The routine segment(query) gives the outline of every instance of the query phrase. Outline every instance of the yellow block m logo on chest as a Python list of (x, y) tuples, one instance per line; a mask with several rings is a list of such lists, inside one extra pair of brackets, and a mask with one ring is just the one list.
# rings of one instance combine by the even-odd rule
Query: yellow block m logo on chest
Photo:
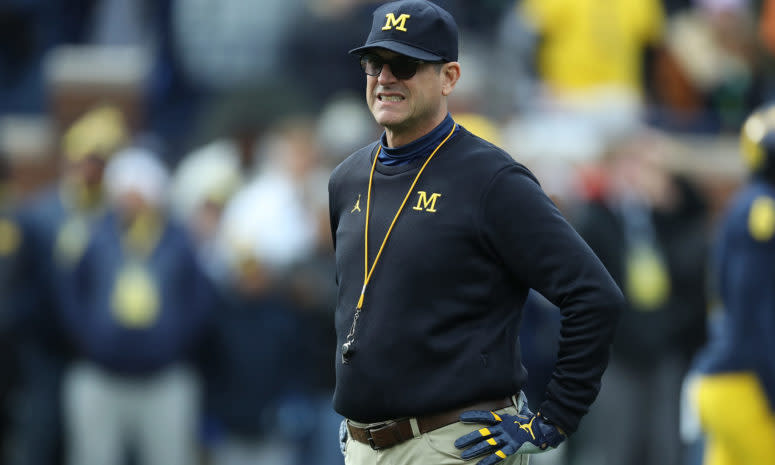
[(436, 201), (443, 194), (437, 193), (432, 193), (429, 198), (428, 195), (425, 191), (417, 191), (418, 199), (417, 204), (413, 208), (413, 210), (430, 212), (434, 213), (438, 210), (435, 209)]
[(407, 32), (406, 25), (406, 20), (412, 17), (408, 14), (401, 14), (397, 19), (394, 13), (387, 13), (386, 16), (386, 22), (384, 27), (382, 27), (382, 30), (389, 30), (394, 27), (400, 31)]

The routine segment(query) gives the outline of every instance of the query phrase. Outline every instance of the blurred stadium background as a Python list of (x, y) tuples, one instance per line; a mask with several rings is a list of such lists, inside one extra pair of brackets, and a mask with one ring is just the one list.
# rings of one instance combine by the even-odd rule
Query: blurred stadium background
[[(111, 437), (128, 464), (342, 464), (337, 442), (339, 418), (332, 410), (335, 288), (327, 210), (327, 178), (336, 163), (380, 134), (363, 100), (365, 78), (348, 50), (362, 43), (368, 31), (375, 0), (2, 0), (0, 10), (0, 465), (106, 465), (82, 449), (99, 448), (109, 458)], [(460, 25), (462, 78), (450, 101), (452, 116), (469, 130), (501, 146), (536, 173), (543, 186), (605, 262), (632, 304), (622, 323), (600, 397), (574, 440), (530, 463), (577, 465), (697, 465), (703, 440), (681, 403), (682, 383), (704, 341), (716, 301), (708, 277), (708, 256), (719, 215), (746, 175), (739, 152), (740, 125), (752, 110), (775, 99), (775, 0), (437, 0), (455, 15)], [(559, 316), (537, 294), (528, 301), (521, 342), (531, 382), (526, 388), (531, 405), (540, 403), (553, 359)], [(153, 462), (144, 454), (175, 454), (176, 447), (184, 462)], [(190, 273), (202, 277), (200, 286), (170, 286)], [(609, 418), (621, 419), (623, 433), (613, 442)], [(179, 262), (194, 257), (184, 270), (163, 261)], [(155, 442), (139, 432), (150, 428), (158, 436)], [(103, 219), (116, 211), (118, 228)], [(108, 325), (99, 315), (101, 310), (114, 316)], [(104, 283), (99, 276), (116, 276), (116, 283)], [(163, 426), (159, 416), (179, 419)]]

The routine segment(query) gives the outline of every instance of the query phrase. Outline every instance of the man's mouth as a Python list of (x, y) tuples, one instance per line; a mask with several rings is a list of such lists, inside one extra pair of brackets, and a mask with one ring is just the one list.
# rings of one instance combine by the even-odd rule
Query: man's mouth
[(378, 95), (378, 100), (384, 102), (396, 102), (404, 100), (404, 97), (399, 95), (380, 95), (382, 94)]

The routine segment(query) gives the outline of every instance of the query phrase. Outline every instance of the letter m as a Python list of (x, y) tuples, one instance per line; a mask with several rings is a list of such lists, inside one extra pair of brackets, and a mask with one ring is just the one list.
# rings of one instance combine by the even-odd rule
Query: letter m
[(426, 191), (418, 191), (418, 196), (419, 196), (417, 204), (413, 208), (413, 210), (432, 212), (434, 213), (436, 212), (435, 205), (437, 199), (441, 197), (441, 193), (434, 193), (428, 198)]
[(397, 19), (393, 13), (389, 13), (385, 15), (387, 19), (385, 25), (381, 30), (389, 30), (394, 27), (400, 31), (407, 32), (407, 29), (405, 28), (406, 22), (411, 16), (408, 14), (401, 14)]

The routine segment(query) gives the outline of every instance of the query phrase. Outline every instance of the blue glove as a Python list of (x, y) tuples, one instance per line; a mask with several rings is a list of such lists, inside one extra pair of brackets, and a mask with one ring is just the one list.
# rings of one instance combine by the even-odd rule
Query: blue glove
[(461, 455), (462, 459), (467, 460), (488, 454), (485, 458), (479, 461), (477, 465), (492, 465), (514, 454), (524, 454), (537, 453), (556, 448), (566, 437), (562, 430), (547, 422), (539, 413), (534, 415), (529, 409), (525, 403), (518, 415), (499, 414), (489, 411), (466, 411), (461, 414), (460, 419), (463, 423), (474, 423), (490, 425), (465, 435), (457, 439), (454, 444), (459, 449), (465, 449)]
[(347, 421), (345, 418), (340, 424), (339, 433), (339, 442), (340, 450), (343, 456), (345, 455), (346, 443), (348, 438), (348, 434)]

